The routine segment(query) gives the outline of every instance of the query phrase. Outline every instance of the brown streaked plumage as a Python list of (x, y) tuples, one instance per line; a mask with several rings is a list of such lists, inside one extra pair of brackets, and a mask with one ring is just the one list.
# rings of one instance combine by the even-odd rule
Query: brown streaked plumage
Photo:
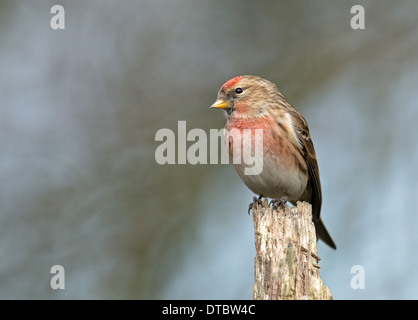
[[(279, 91), (276, 85), (260, 77), (246, 75), (232, 78), (223, 85), (218, 93), (218, 100), (210, 107), (219, 108), (225, 110), (227, 119), (226, 130), (237, 129), (241, 132), (245, 129), (263, 129), (263, 153), (262, 157), (263, 169), (259, 175), (245, 175), (244, 169), (250, 167), (244, 163), (234, 163), (234, 167), (245, 184), (256, 194), (275, 199), (280, 199), (285, 196), (293, 205), (298, 201), (306, 201), (312, 204), (313, 221), (316, 228), (317, 237), (336, 250), (335, 244), (326, 229), (320, 217), (322, 196), (318, 165), (315, 151), (307, 123), (303, 116), (286, 101), (284, 97)], [(232, 156), (231, 140), (230, 145), (230, 155)]]

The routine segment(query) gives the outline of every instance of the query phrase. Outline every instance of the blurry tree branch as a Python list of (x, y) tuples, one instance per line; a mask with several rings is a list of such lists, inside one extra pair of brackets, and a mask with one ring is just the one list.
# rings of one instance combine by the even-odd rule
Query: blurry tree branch
[(269, 206), (266, 198), (261, 205), (255, 205), (253, 209), (253, 216), (255, 231), (255, 244), (256, 248), (255, 267), (255, 284), (253, 290), (253, 297), (257, 300), (318, 299), (332, 299), (330, 289), (324, 285), (320, 277), (318, 263), (320, 259), (317, 255), (317, 244), (314, 224), (312, 220), (311, 205), (305, 202), (298, 202), (295, 207), (291, 208), (287, 205), (278, 207), (277, 211)]

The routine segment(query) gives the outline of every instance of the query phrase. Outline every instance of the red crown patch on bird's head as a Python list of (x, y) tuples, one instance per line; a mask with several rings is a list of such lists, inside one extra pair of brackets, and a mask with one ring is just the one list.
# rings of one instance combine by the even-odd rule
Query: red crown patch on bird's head
[(231, 88), (237, 84), (243, 77), (244, 76), (238, 76), (236, 77), (235, 77), (227, 81), (221, 88), (226, 90)]

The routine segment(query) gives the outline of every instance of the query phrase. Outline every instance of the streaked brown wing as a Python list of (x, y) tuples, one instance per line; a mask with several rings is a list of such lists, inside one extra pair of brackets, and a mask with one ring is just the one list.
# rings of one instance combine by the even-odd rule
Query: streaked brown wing
[(298, 148), (306, 162), (308, 167), (309, 177), (309, 183), (311, 184), (312, 192), (312, 198), (310, 202), (312, 206), (312, 211), (314, 219), (318, 220), (320, 218), (320, 214), (322, 201), (322, 195), (320, 179), (319, 174), (319, 169), (317, 161), (316, 155), (313, 143), (311, 139), (308, 126), (306, 121), (302, 115), (293, 108), (287, 111), (291, 117), (296, 137), (299, 142)]

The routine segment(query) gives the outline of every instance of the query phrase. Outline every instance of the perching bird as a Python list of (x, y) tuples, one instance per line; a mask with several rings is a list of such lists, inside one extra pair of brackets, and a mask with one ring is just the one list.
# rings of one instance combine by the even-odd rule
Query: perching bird
[[(227, 122), (225, 127), (228, 133), (234, 130), (242, 133), (247, 129), (262, 129), (263, 134), (262, 139), (262, 171), (258, 174), (246, 174), (245, 169), (251, 167), (242, 161), (233, 165), (243, 181), (250, 190), (261, 197), (267, 197), (282, 202), (287, 200), (294, 204), (298, 201), (306, 201), (312, 205), (313, 220), (316, 230), (317, 237), (336, 250), (336, 246), (320, 218), (322, 196), (318, 165), (314, 147), (306, 120), (299, 112), (286, 101), (276, 85), (269, 81), (257, 76), (243, 75), (229, 80), (219, 90), (217, 99), (211, 107), (225, 110)], [(254, 148), (256, 141), (252, 132), (252, 140), (246, 141), (242, 139), (242, 149)], [(229, 137), (229, 154), (233, 157), (232, 137)]]

